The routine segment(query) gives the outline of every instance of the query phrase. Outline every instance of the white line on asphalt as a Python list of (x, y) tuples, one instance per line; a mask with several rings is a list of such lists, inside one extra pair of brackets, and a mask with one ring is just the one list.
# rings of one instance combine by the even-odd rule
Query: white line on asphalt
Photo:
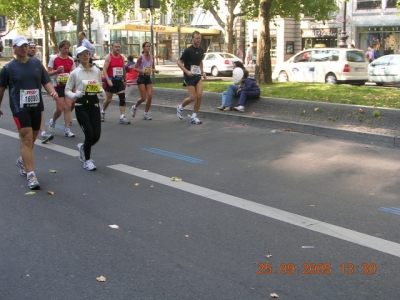
[(334, 225), (271, 207), (237, 197), (199, 186), (185, 182), (176, 182), (171, 180), (171, 178), (122, 164), (108, 166), (108, 167), (131, 175), (139, 177), (168, 186), (177, 189), (200, 196), (210, 199), (242, 209), (262, 215), (287, 223), (320, 233), (376, 250), (399, 257), (400, 257), (400, 244), (358, 232)]
[[(149, 172), (122, 164), (108, 166), (108, 167), (122, 172), (162, 184), (177, 189), (213, 200), (274, 219), (333, 237), (389, 254), (400, 257), (400, 244), (368, 235), (341, 227), (309, 218), (254, 202), (206, 188), (185, 182), (178, 182), (172, 181), (170, 177), (163, 176), (155, 173)], [(79, 155), (78, 151), (65, 147), (53, 144), (42, 144), (38, 139), (35, 144), (42, 147), (75, 157)], [(2, 134), (18, 139), (18, 133), (6, 130), (0, 128), (0, 134)]]
[[(35, 145), (43, 147), (49, 149), (68, 155), (75, 157), (79, 157), (79, 153), (78, 150), (75, 150), (52, 143), (42, 144), (39, 138), (35, 141)], [(18, 133), (0, 128), (0, 134), (2, 134), (18, 139), (19, 137)]]

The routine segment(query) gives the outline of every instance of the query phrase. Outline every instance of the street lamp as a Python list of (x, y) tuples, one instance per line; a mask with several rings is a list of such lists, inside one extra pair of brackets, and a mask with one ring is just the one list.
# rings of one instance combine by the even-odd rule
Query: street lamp
[(344, 4), (343, 9), (343, 15), (342, 28), (339, 39), (339, 44), (337, 45), (341, 48), (347, 48), (348, 46), (346, 42), (346, 41), (348, 37), (346, 34), (346, 17), (347, 13), (346, 11), (347, 5), (347, 1), (345, 0), (343, 0)]

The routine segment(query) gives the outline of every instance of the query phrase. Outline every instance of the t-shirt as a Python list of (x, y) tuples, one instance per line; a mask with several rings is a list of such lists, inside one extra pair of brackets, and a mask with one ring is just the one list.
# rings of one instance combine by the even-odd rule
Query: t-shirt
[(182, 60), (184, 64), (184, 66), (187, 70), (191, 70), (192, 65), (196, 66), (200, 66), (201, 63), (203, 59), (204, 54), (204, 50), (201, 47), (197, 48), (193, 47), (193, 45), (185, 49), (180, 58), (181, 62)]
[[(46, 84), (51, 81), (49, 76), (42, 64), (39, 60), (31, 58), (30, 57), (26, 63), (21, 63), (16, 58), (4, 66), (0, 72), (0, 87), (9, 88), (9, 92), (10, 108), (14, 116), (17, 112), (35, 110), (43, 111), (44, 109), (41, 91), (41, 86)], [(29, 104), (27, 100), (24, 105), (21, 100), (22, 98), (26, 99), (29, 98), (33, 98), (38, 101), (33, 101)]]
[(73, 58), (69, 57), (65, 58), (61, 58), (58, 54), (51, 56), (48, 65), (48, 67), (53, 69), (54, 70), (58, 69), (58, 67), (63, 66), (64, 68), (64, 72), (59, 73), (55, 75), (53, 85), (61, 87), (65, 86), (69, 76), (70, 72), (75, 69), (75, 66)]

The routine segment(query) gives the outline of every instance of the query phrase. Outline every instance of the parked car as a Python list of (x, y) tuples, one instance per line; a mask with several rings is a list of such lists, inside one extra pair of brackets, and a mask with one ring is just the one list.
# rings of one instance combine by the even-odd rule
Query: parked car
[(210, 74), (210, 72), (212, 76), (217, 76), (221, 73), (226, 73), (232, 76), (233, 68), (233, 62), (237, 61), (241, 61), (241, 59), (232, 54), (224, 52), (208, 52), (204, 54), (203, 63), (203, 70), (206, 74)]
[(392, 55), (387, 55), (380, 57), (372, 62), (368, 66), (368, 71), (369, 81), (375, 83), (380, 86), (386, 83), (400, 83), (400, 54), (390, 54)]
[(293, 81), (300, 82), (323, 82), (331, 84), (344, 83), (363, 85), (368, 81), (368, 62), (363, 51), (358, 49), (338, 48), (313, 48), (302, 51), (295, 55), (286, 62), (276, 65), (271, 77), (281, 82)]

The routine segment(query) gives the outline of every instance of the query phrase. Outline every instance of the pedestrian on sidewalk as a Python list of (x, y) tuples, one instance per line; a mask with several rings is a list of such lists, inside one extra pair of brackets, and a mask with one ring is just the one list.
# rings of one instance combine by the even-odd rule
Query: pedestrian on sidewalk
[(58, 100), (56, 102), (56, 108), (54, 112), (52, 117), (49, 122), (49, 133), (54, 134), (57, 119), (64, 113), (64, 136), (70, 138), (75, 137), (75, 134), (72, 133), (70, 129), (71, 115), (73, 101), (69, 98), (65, 96), (65, 86), (71, 71), (75, 69), (74, 59), (68, 55), (71, 46), (70, 41), (64, 40), (59, 43), (59, 53), (51, 56), (48, 65), (48, 72), (50, 76), (54, 76), (53, 83), (57, 92), (59, 96)]
[(236, 55), (243, 63), (243, 49), (241, 45), (239, 45), (237, 51), (236, 50)]
[[(0, 72), (0, 107), (4, 96), (5, 89), (9, 87), (9, 101), (14, 120), (17, 126), (21, 140), (21, 145), (20, 150), (21, 156), (16, 160), (22, 176), (26, 176), (30, 190), (40, 189), (40, 185), (34, 172), (34, 161), (33, 146), (39, 132), (42, 113), (44, 108), (41, 90), (42, 85), (55, 101), (59, 97), (52, 84), (49, 76), (42, 64), (39, 60), (28, 57), (28, 41), (24, 36), (19, 36), (13, 39), (13, 50), (16, 58), (4, 66)], [(4, 114), (0, 108), (0, 116)]]
[[(222, 105), (218, 107), (217, 108), (217, 109), (222, 110), (233, 110), (233, 98), (238, 97), (240, 96), (236, 93), (238, 91), (239, 87), (243, 86), (244, 80), (244, 79), (248, 77), (249, 73), (248, 73), (241, 61), (235, 61), (233, 64), (233, 84), (229, 85), (227, 91), (222, 92)], [(247, 72), (246, 76), (245, 77), (245, 72)]]
[(119, 124), (128, 125), (131, 123), (127, 120), (125, 116), (126, 104), (125, 90), (126, 86), (125, 77), (126, 74), (124, 64), (124, 59), (122, 54), (120, 54), (120, 49), (121, 47), (119, 42), (113, 42), (112, 47), (112, 52), (106, 56), (103, 68), (103, 72), (106, 83), (106, 99), (103, 103), (103, 108), (101, 112), (101, 121), (104, 122), (105, 120), (105, 112), (111, 102), (113, 94), (117, 94), (119, 98), (119, 109), (120, 113)]
[[(78, 143), (79, 155), (79, 159), (83, 164), (83, 168), (90, 171), (97, 170), (91, 158), (91, 148), (99, 141), (101, 134), (101, 123), (99, 101), (98, 95), (104, 95), (105, 93), (102, 84), (100, 70), (89, 63), (90, 53), (86, 47), (81, 46), (76, 49), (76, 56), (80, 63), (80, 64), (70, 75), (66, 85), (65, 92), (67, 96), (74, 100), (75, 104), (75, 112), (78, 123), (84, 132), (85, 138), (84, 143)], [(74, 87), (76, 91), (73, 92)]]
[(250, 99), (259, 98), (261, 93), (260, 92), (260, 88), (256, 82), (253, 78), (247, 77), (248, 76), (248, 72), (244, 75), (245, 79), (244, 87), (238, 89), (237, 94), (239, 94), (239, 105), (236, 107), (234, 107), (234, 110), (238, 111), (243, 112), (245, 111), (245, 107), (244, 107), (247, 100)]
[(253, 54), (252, 49), (250, 44), (248, 44), (248, 47), (246, 51), (246, 58), (247, 66), (252, 65), (252, 58)]
[(206, 79), (206, 75), (203, 69), (203, 65), (202, 58), (203, 60), (204, 50), (200, 47), (201, 37), (201, 33), (195, 30), (192, 34), (192, 45), (185, 49), (177, 63), (178, 65), (184, 73), (184, 84), (188, 88), (189, 97), (184, 99), (181, 105), (177, 106), (177, 116), (181, 121), (183, 118), (183, 113), (184, 107), (193, 102), (195, 102), (190, 123), (198, 125), (203, 123), (197, 118), (197, 115), (201, 105), (203, 94), (203, 87), (202, 78)]
[(153, 84), (151, 78), (152, 72), (159, 73), (159, 71), (155, 69), (154, 60), (153, 56), (150, 54), (151, 46), (150, 42), (144, 42), (142, 45), (143, 52), (138, 58), (135, 65), (134, 69), (139, 75), (137, 79), (137, 86), (140, 94), (140, 98), (135, 105), (132, 106), (130, 115), (135, 118), (136, 111), (140, 104), (146, 101), (146, 93), (147, 95), (147, 100), (145, 110), (143, 116), (143, 120), (149, 120), (153, 119), (147, 114), (151, 106), (153, 93)]

